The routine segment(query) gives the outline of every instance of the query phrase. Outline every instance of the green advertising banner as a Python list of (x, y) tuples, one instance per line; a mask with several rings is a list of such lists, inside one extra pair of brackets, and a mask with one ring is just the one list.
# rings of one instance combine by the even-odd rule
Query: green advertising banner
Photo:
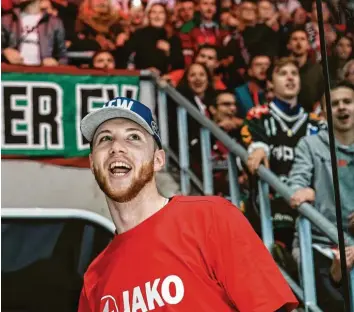
[(79, 157), (89, 155), (89, 144), (81, 135), (79, 125), (82, 118), (88, 113), (102, 106), (107, 101), (117, 96), (122, 96), (139, 99), (139, 76), (107, 76), (36, 73), (2, 72), (2, 100), (1, 107), (2, 129), (2, 155), (65, 157)]

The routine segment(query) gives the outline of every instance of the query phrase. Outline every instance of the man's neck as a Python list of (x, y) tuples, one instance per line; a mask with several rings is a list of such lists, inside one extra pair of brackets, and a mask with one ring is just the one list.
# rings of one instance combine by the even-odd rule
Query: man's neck
[(40, 7), (40, 1), (35, 1), (29, 4), (24, 8), (23, 12), (27, 14), (39, 14), (41, 12)]
[(123, 233), (135, 227), (150, 217), (162, 208), (166, 203), (166, 199), (158, 193), (155, 180), (153, 180), (143, 188), (137, 196), (129, 202), (123, 203), (116, 202), (106, 197), (109, 209), (118, 234)]
[(280, 96), (275, 94), (275, 97), (282, 101), (287, 103), (290, 104), (290, 108), (294, 108), (297, 104), (298, 100), (297, 102), (297, 97), (292, 98), (290, 99), (286, 99)]
[(296, 59), (298, 63), (300, 68), (304, 66), (306, 63), (308, 59), (308, 57), (307, 52), (306, 54), (300, 55), (300, 56), (292, 54), (292, 56)]
[(340, 132), (335, 130), (337, 129), (334, 129), (334, 134), (337, 141), (341, 144), (346, 146), (350, 146), (350, 145), (354, 144), (354, 130), (345, 132)]
[(209, 25), (214, 23), (213, 20), (214, 19), (209, 19), (201, 18), (201, 20), (202, 24)]

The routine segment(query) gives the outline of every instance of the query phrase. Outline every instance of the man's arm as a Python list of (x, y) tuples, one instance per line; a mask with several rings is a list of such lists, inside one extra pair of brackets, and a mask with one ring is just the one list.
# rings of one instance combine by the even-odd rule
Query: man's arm
[(307, 137), (300, 139), (300, 140), (295, 150), (295, 158), (293, 163), (292, 168), (289, 174), (289, 178), (288, 182), (290, 186), (295, 192), (291, 198), (291, 205), (294, 209), (304, 202), (313, 202), (315, 199), (315, 193), (312, 187), (312, 180), (314, 172), (313, 173), (314, 168), (313, 159), (310, 151), (310, 147), (307, 141)]
[(211, 268), (215, 275), (216, 280), (224, 290), (231, 303), (240, 311), (268, 312), (283, 311), (291, 311), (298, 305), (297, 301), (290, 288), (283, 277), (271, 255), (265, 246), (241, 212), (233, 205), (224, 199), (220, 199), (220, 202), (213, 209), (213, 225), (208, 236), (208, 252)]
[(85, 282), (81, 291), (79, 302), (78, 312), (90, 312), (91, 310), (90, 308), (88, 299), (86, 293), (85, 284)]
[(247, 161), (247, 165), (250, 172), (254, 174), (262, 162), (266, 167), (269, 167), (268, 159), (270, 154), (270, 143), (269, 138), (267, 134), (267, 130), (264, 126), (264, 115), (268, 114), (268, 106), (262, 106), (260, 107), (255, 107), (250, 110), (247, 115), (244, 126), (241, 129), (241, 135), (242, 141), (244, 145), (248, 150), (249, 156)]
[(57, 55), (53, 56), (54, 57), (58, 60), (59, 64), (61, 64), (66, 65), (68, 62), (66, 45), (65, 44), (65, 30), (62, 21), (59, 19), (57, 19), (56, 23), (54, 43), (57, 47), (56, 52)]

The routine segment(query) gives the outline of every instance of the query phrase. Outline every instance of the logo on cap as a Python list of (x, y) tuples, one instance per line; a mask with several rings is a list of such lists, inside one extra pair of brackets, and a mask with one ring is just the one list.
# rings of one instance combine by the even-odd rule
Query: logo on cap
[(156, 122), (153, 120), (151, 123), (151, 127), (154, 133), (158, 136), (159, 136), (159, 129)]
[(134, 103), (134, 101), (133, 100), (118, 98), (114, 98), (116, 99), (111, 100), (103, 105), (105, 106), (103, 107), (119, 107), (125, 109), (131, 110)]

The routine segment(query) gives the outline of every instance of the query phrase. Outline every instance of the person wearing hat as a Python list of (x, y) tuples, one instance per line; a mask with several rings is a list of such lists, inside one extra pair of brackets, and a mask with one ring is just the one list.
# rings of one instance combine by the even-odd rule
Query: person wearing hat
[(175, 196), (167, 199), (158, 193), (155, 174), (165, 166), (165, 153), (162, 148), (158, 127), (149, 108), (134, 99), (118, 97), (109, 101), (101, 108), (85, 116), (81, 122), (81, 132), (91, 145), (90, 161), (91, 169), (101, 190), (105, 193), (107, 202), (116, 230), (116, 235), (108, 246), (90, 265), (85, 274), (79, 305), (79, 312), (93, 311), (97, 312), (142, 311), (257, 311), (261, 312), (292, 311), (298, 303), (267, 249), (239, 210), (227, 200), (214, 196)]

